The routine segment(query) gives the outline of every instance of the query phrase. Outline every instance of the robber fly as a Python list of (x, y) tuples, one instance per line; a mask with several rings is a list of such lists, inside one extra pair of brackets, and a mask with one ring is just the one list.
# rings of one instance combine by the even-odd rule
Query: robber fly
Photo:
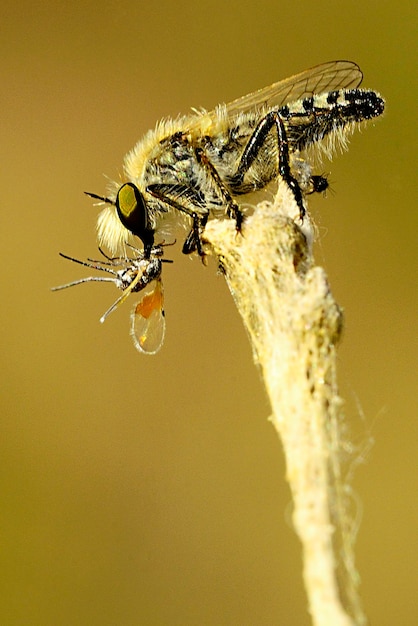
[(79, 279), (51, 289), (55, 291), (63, 289), (87, 282), (110, 282), (115, 284), (123, 293), (101, 317), (100, 322), (104, 322), (107, 317), (128, 298), (131, 293), (143, 292), (140, 299), (131, 312), (131, 334), (134, 344), (138, 351), (147, 354), (154, 354), (158, 352), (163, 343), (165, 332), (165, 321), (163, 303), (163, 289), (161, 275), (163, 262), (172, 262), (161, 258), (163, 253), (163, 245), (151, 247), (148, 258), (145, 258), (143, 252), (131, 246), (137, 254), (134, 258), (125, 257), (111, 258), (98, 248), (106, 260), (100, 261), (90, 259), (82, 261), (60, 253), (63, 258), (111, 275), (112, 276), (92, 276)]
[(87, 194), (107, 204), (98, 217), (98, 236), (100, 244), (114, 253), (120, 252), (133, 235), (141, 238), (144, 248), (144, 258), (150, 258), (156, 232), (165, 237), (170, 230), (173, 216), (178, 222), (183, 215), (191, 228), (182, 248), (186, 254), (196, 251), (203, 256), (201, 237), (208, 218), (226, 216), (235, 219), (237, 232), (241, 231), (244, 216), (236, 198), (264, 187), (280, 176), (292, 191), (302, 221), (305, 213), (305, 194), (324, 191), (328, 185), (326, 177), (306, 175), (310, 168), (300, 168), (295, 161), (306, 160), (306, 150), (317, 145), (330, 156), (337, 145), (345, 145), (348, 134), (362, 122), (381, 115), (384, 109), (384, 101), (375, 91), (359, 89), (363, 76), (357, 64), (347, 61), (333, 61), (318, 66), (231, 102), (217, 106), (213, 111), (195, 110), (190, 115), (161, 121), (125, 156), (123, 184), (114, 183), (107, 197)]

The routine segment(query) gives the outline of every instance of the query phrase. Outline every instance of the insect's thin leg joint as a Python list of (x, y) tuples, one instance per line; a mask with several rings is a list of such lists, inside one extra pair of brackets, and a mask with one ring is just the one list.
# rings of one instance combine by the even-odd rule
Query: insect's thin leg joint
[(205, 258), (206, 256), (202, 246), (202, 241), (201, 236), (207, 222), (209, 214), (201, 217), (196, 214), (192, 214), (193, 222), (193, 226), (186, 239), (183, 246), (182, 251), (185, 254), (190, 254), (196, 250), (198, 254), (201, 258), (203, 263), (205, 263)]

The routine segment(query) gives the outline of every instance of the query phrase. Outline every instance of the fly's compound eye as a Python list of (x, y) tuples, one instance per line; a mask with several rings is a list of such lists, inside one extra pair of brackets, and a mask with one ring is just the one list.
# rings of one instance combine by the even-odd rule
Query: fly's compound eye
[(148, 217), (147, 208), (143, 196), (137, 187), (132, 183), (126, 183), (119, 189), (116, 199), (116, 207), (119, 218), (124, 226), (135, 235), (141, 239), (144, 245), (145, 257), (149, 257), (150, 252), (154, 242), (154, 231), (150, 226), (148, 222)]

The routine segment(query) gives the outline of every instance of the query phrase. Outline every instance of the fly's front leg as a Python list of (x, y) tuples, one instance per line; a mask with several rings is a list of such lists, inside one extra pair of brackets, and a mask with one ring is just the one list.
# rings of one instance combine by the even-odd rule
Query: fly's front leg
[(183, 213), (187, 214), (193, 220), (192, 228), (185, 241), (182, 250), (184, 254), (190, 254), (196, 250), (204, 262), (205, 254), (202, 246), (201, 235), (206, 225), (209, 214), (209, 210), (201, 208), (201, 214), (182, 204), (170, 195), (175, 191), (180, 197), (182, 193), (193, 192), (194, 190), (186, 186), (163, 184), (152, 184), (147, 187), (147, 191), (156, 198), (162, 202)]
[(238, 183), (242, 181), (246, 173), (256, 159), (260, 150), (273, 126), (276, 127), (278, 138), (278, 172), (292, 192), (299, 210), (301, 222), (304, 219), (305, 211), (302, 192), (298, 183), (291, 173), (289, 161), (289, 149), (285, 126), (282, 118), (277, 111), (271, 111), (261, 120), (255, 129), (244, 150), (236, 173), (233, 178)]
[(191, 217), (193, 217), (193, 224), (192, 228), (185, 241), (183, 245), (182, 252), (185, 254), (190, 254), (196, 250), (204, 263), (205, 263), (205, 252), (203, 251), (202, 244), (201, 235), (206, 225), (208, 218), (209, 214), (208, 212), (205, 216), (201, 217), (195, 214)]
[(238, 205), (233, 199), (230, 193), (221, 179), (216, 169), (207, 156), (203, 149), (198, 146), (195, 150), (196, 158), (199, 164), (202, 165), (215, 183), (218, 191), (226, 206), (226, 213), (229, 218), (234, 218), (236, 223), (236, 231), (241, 233), (244, 216)]

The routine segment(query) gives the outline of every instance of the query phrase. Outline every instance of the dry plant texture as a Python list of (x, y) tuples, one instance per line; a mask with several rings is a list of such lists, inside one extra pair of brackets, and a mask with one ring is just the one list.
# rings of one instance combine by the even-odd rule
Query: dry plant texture
[(236, 235), (233, 220), (211, 221), (206, 227), (205, 238), (220, 261), (231, 292), (250, 337), (255, 361), (259, 365), (272, 408), (271, 420), (282, 442), (286, 459), (287, 476), (293, 499), (293, 523), (303, 547), (303, 574), (312, 621), (315, 626), (363, 626), (367, 621), (362, 609), (358, 591), (358, 577), (354, 562), (355, 525), (350, 514), (352, 498), (349, 485), (344, 482), (342, 467), (346, 447), (342, 402), (338, 394), (336, 378), (336, 348), (342, 329), (342, 314), (331, 293), (324, 270), (314, 266), (312, 251), (313, 230), (308, 215), (300, 227), (299, 211), (286, 185), (281, 182), (274, 202), (262, 202), (245, 222), (243, 236)]

